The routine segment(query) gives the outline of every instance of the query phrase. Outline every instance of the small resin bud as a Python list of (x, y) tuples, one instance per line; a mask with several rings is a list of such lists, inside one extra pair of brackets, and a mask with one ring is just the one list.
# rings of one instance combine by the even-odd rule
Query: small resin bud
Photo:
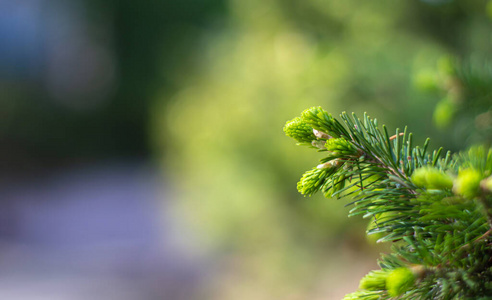
[(492, 193), (492, 176), (491, 176), (487, 178), (482, 180), (480, 184), (480, 186), (485, 192)]
[(482, 179), (482, 176), (480, 172), (471, 168), (470, 168), (459, 171), (458, 177), (456, 179), (453, 184), (453, 190), (455, 194), (463, 196), (467, 198), (473, 198), (479, 195), (480, 191), (480, 183)]
[(325, 141), (321, 140), (313, 140), (311, 143), (312, 146), (322, 150), (325, 150), (326, 148), (324, 144), (325, 144)]
[(425, 166), (414, 171), (411, 177), (413, 183), (419, 187), (423, 187), (427, 189), (451, 189), (453, 186), (453, 179), (447, 174), (441, 171), (436, 168), (428, 166)]
[(317, 169), (322, 169), (329, 168), (333, 167), (331, 163), (332, 162), (325, 162), (327, 163), (319, 164), (317, 167)]
[(359, 289), (374, 291), (386, 290), (386, 280), (389, 274), (389, 271), (385, 270), (376, 270), (369, 272), (367, 275), (362, 278), (360, 282)]
[(339, 166), (340, 165), (340, 161), (339, 159), (336, 159), (329, 161), (325, 163), (321, 164), (318, 165), (317, 168), (318, 169), (335, 168)]
[(307, 143), (311, 144), (311, 141), (316, 139), (315, 135), (314, 135), (311, 127), (299, 117), (298, 117), (286, 123), (283, 129), (287, 136), (292, 138), (301, 143)]
[(313, 134), (318, 138), (327, 140), (333, 137), (331, 137), (331, 136), (326, 133), (319, 131), (315, 129), (313, 129)]
[(416, 279), (416, 275), (414, 273), (411, 269), (405, 267), (401, 267), (391, 271), (387, 277), (386, 282), (386, 287), (388, 294), (392, 297), (397, 297), (403, 294), (409, 290), (414, 284)]

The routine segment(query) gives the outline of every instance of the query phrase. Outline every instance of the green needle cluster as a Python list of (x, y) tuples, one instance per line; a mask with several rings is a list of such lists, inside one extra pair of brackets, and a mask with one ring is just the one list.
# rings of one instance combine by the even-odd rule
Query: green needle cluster
[(381, 269), (372, 271), (361, 280), (359, 290), (347, 295), (343, 300), (371, 299), (492, 299), (492, 149), (481, 146), (476, 146), (465, 152), (453, 155), (449, 152), (441, 158), (442, 149), (428, 151), (429, 140), (421, 147), (413, 145), (411, 132), (397, 130), (391, 135), (385, 126), (380, 129), (377, 121), (365, 115), (362, 119), (342, 113), (340, 122), (318, 106), (304, 111), (301, 116), (288, 123), (284, 129), (287, 135), (304, 145), (314, 148), (323, 155), (316, 167), (306, 172), (298, 183), (298, 191), (308, 197), (320, 191), (326, 197), (349, 197), (353, 206), (348, 216), (361, 216), (370, 220), (367, 233), (378, 238), (378, 242), (391, 243), (391, 253), (382, 254), (379, 264)]
[(333, 139), (328, 139), (325, 144), (325, 148), (329, 151), (336, 155), (349, 156), (351, 156), (359, 154), (359, 153), (356, 147), (351, 143), (344, 138), (331, 138)]
[(297, 117), (292, 120), (286, 123), (284, 127), (284, 131), (286, 135), (294, 139), (300, 143), (304, 143), (311, 144), (312, 140), (316, 140), (316, 136), (314, 135), (312, 127), (310, 126), (299, 117)]

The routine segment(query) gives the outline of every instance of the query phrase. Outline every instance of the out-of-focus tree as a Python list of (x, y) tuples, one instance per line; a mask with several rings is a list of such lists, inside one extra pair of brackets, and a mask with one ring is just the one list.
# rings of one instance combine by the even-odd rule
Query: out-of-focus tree
[(433, 118), (435, 124), (447, 138), (447, 147), (461, 148), (464, 144), (478, 143), (491, 145), (492, 139), (492, 94), (491, 90), (492, 82), (492, 67), (489, 59), (482, 57), (468, 57), (461, 60), (444, 57), (439, 60), (435, 70), (422, 70), (417, 76), (417, 84), (420, 88), (441, 99), (437, 103), (434, 111)]
[(0, 124), (0, 135), (3, 171), (19, 171), (36, 166), (50, 166), (81, 161), (89, 161), (119, 157), (148, 157), (150, 153), (148, 139), (148, 117), (152, 96), (159, 90), (172, 88), (173, 79), (164, 76), (162, 69), (171, 70), (177, 74), (183, 74), (184, 66), (189, 63), (189, 53), (198, 43), (198, 28), (214, 27), (215, 22), (220, 22), (225, 7), (222, 0), (148, 1), (58, 1), (52, 0), (28, 1), (5, 1), (0, 4), (0, 103), (2, 107), (2, 120)]

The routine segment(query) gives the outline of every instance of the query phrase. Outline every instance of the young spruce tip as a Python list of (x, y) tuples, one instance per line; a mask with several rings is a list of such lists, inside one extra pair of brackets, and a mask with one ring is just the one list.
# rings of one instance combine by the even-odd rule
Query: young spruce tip
[(343, 300), (356, 299), (372, 300), (397, 299), (492, 299), (492, 149), (482, 146), (475, 146), (462, 153), (441, 155), (442, 148), (431, 152), (428, 148), (429, 138), (422, 147), (412, 145), (412, 135), (406, 129), (390, 134), (384, 124), (381, 130), (377, 121), (365, 115), (361, 120), (354, 114), (341, 113), (341, 122), (319, 107), (311, 107), (285, 125), (284, 132), (298, 143), (321, 152), (323, 156), (317, 165), (303, 174), (297, 186), (299, 192), (307, 197), (319, 192), (328, 198), (351, 197), (349, 216), (359, 215), (370, 220), (372, 225), (368, 227), (367, 234), (379, 236), (378, 242), (391, 244), (391, 253), (382, 254), (379, 262), (380, 269), (369, 272), (361, 281), (358, 290), (345, 296)]

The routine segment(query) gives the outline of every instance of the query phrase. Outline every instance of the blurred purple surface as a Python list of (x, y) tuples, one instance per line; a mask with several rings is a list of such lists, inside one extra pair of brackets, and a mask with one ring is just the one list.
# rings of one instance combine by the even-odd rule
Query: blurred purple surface
[(0, 184), (0, 199), (2, 207), (0, 211), (0, 299), (191, 299), (203, 278), (204, 259), (191, 247), (193, 243), (185, 225), (180, 223), (173, 213), (172, 202), (166, 194), (166, 189), (156, 171), (141, 164), (112, 164), (107, 164), (54, 172), (30, 179), (14, 180)]

